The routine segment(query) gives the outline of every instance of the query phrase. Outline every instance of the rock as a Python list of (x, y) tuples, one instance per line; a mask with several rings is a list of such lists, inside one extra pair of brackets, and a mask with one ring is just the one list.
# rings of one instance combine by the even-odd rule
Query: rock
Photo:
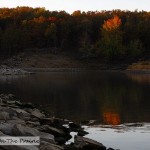
[(0, 120), (5, 120), (5, 121), (10, 119), (10, 116), (8, 112), (4, 112), (4, 111), (0, 113)]
[(32, 111), (31, 114), (33, 116), (38, 118), (42, 118), (46, 116), (45, 115), (41, 113), (38, 109), (36, 109)]
[(15, 101), (15, 104), (18, 106), (22, 106), (23, 104), (19, 101)]
[(66, 150), (78, 150), (77, 147), (76, 148), (72, 142), (70, 145), (65, 145), (64, 148)]
[(22, 108), (31, 108), (31, 109), (35, 108), (33, 104), (31, 103), (24, 103), (26, 104), (22, 104)]
[(7, 123), (12, 124), (18, 124), (25, 125), (25, 121), (18, 118), (19, 119), (13, 120), (8, 120)]
[(12, 132), (12, 130), (14, 126), (14, 124), (4, 123), (5, 124), (0, 124), (0, 131), (7, 135), (13, 135)]
[(76, 128), (77, 129), (81, 128), (81, 125), (80, 125), (76, 123), (71, 122), (70, 124), (69, 122), (69, 127), (72, 128)]
[(17, 113), (19, 118), (26, 117), (30, 117), (30, 114), (24, 110), (22, 109), (17, 108), (13, 108), (11, 109), (17, 112), (15, 113)]
[(76, 123), (69, 123), (70, 130), (74, 132), (77, 132), (78, 134), (78, 136), (83, 136), (87, 134), (89, 133), (85, 131), (84, 130), (84, 129), (80, 127), (82, 126)]
[(26, 112), (30, 113), (34, 110), (30, 108), (26, 108), (25, 111), (28, 111)]
[(12, 94), (8, 94), (7, 97), (8, 95), (9, 100), (12, 99), (12, 100), (16, 97)]
[(42, 126), (41, 126), (39, 130), (45, 132), (53, 134), (55, 137), (59, 137), (60, 136), (61, 137), (66, 136), (66, 133), (63, 131), (59, 129), (52, 127), (48, 125), (44, 125)]
[(28, 124), (34, 127), (35, 126), (40, 126), (40, 123), (38, 121), (34, 122), (30, 121), (27, 121), (26, 124)]
[(18, 113), (28, 114), (26, 115), (30, 114), (25, 111), (25, 110), (17, 108), (18, 109), (12, 109)]
[(102, 144), (96, 141), (92, 140), (91, 139), (79, 136), (75, 136), (74, 141), (75, 139), (75, 147), (78, 149), (83, 149), (90, 150), (94, 149), (99, 150), (106, 150), (106, 147)]
[(5, 134), (4, 133), (0, 131), (0, 136), (4, 136)]
[(88, 134), (89, 134), (89, 133), (81, 129), (79, 129), (78, 132), (78, 134), (76, 135), (80, 136), (84, 136)]
[(15, 116), (16, 118), (17, 114), (16, 111), (13, 110), (13, 109), (5, 107), (0, 107), (0, 111), (3, 112), (7, 112), (8, 113), (10, 118), (14, 117)]
[(7, 101), (7, 104), (11, 105), (16, 103), (14, 102), (16, 101)]
[(49, 142), (55, 144), (54, 137), (54, 136), (48, 133), (41, 132), (36, 129), (28, 127), (23, 126), (19, 124), (16, 124), (13, 128), (12, 130), (13, 134), (13, 135), (20, 136), (40, 136), (40, 138), (41, 140)]
[(40, 150), (64, 150), (64, 148), (60, 146), (53, 144), (42, 141), (41, 140)]
[(59, 129), (52, 127), (48, 125), (44, 125), (40, 127), (39, 126), (39, 130), (44, 132), (49, 133), (53, 135), (54, 135), (56, 142), (60, 144), (63, 144), (67, 141), (73, 137), (69, 134), (71, 133), (65, 132), (61, 129)]
[(20, 107), (13, 104), (12, 105), (8, 105), (8, 107), (15, 108), (20, 108)]
[(52, 118), (40, 118), (40, 120), (39, 120), (42, 125), (46, 125), (44, 124), (49, 125), (53, 126), (54, 124), (54, 119)]
[(45, 125), (56, 126), (54, 127), (58, 126), (57, 127), (64, 125), (62, 124), (68, 124), (69, 121), (67, 120), (56, 118), (40, 118), (40, 123), (43, 125), (47, 124)]

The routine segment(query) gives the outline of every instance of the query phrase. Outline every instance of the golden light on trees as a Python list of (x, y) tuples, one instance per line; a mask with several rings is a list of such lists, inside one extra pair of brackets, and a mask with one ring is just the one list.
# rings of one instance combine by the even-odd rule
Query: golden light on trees
[(110, 31), (118, 29), (122, 23), (120, 18), (117, 16), (112, 17), (114, 18), (109, 19), (106, 21), (104, 21), (103, 28), (104, 29), (108, 31)]

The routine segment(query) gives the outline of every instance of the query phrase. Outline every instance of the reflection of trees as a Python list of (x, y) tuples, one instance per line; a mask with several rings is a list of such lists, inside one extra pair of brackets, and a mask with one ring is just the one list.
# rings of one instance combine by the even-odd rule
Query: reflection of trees
[(149, 110), (150, 101), (149, 100), (149, 90), (148, 86), (143, 83), (135, 82), (125, 74), (121, 73), (110, 73), (52, 73), (38, 74), (31, 76), (21, 77), (17, 79), (10, 79), (11, 84), (4, 84), (4, 82), (0, 80), (1, 90), (2, 92), (2, 88), (10, 91), (23, 99), (34, 103), (43, 104), (50, 107), (48, 107), (49, 112), (54, 112), (55, 116), (65, 117), (69, 119), (79, 119), (86, 120), (93, 119), (110, 124), (117, 124), (125, 122), (131, 122), (150, 121)]
[(139, 83), (143, 84), (148, 83), (146, 84), (150, 84), (150, 75), (148, 74), (140, 74), (128, 73), (127, 76), (128, 78)]
[(109, 111), (111, 112), (107, 111), (109, 112), (105, 112), (104, 111), (103, 116), (104, 123), (114, 125), (119, 125), (121, 123), (120, 116), (117, 112), (113, 112)]

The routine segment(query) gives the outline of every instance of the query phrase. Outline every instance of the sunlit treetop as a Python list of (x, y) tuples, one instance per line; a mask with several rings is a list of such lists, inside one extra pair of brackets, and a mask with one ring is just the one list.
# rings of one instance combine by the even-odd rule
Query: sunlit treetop
[(114, 17), (105, 21), (104, 20), (103, 29), (105, 29), (106, 31), (110, 31), (118, 29), (122, 23), (120, 18), (118, 16), (114, 16)]

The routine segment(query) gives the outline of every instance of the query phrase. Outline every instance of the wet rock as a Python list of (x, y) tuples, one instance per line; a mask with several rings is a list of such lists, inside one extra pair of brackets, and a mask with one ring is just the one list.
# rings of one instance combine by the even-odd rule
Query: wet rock
[(23, 126), (19, 124), (16, 124), (13, 128), (12, 130), (13, 134), (13, 135), (20, 136), (40, 136), (41, 140), (46, 141), (52, 143), (54, 143), (55, 145), (54, 136), (48, 133), (38, 131), (37, 129)]
[(75, 136), (74, 141), (75, 139), (75, 147), (78, 149), (83, 149), (90, 150), (94, 149), (99, 150), (106, 150), (106, 147), (102, 144), (96, 141), (92, 140), (91, 139), (79, 136)]
[(31, 115), (38, 118), (42, 118), (46, 116), (37, 109), (34, 109), (31, 113)]

